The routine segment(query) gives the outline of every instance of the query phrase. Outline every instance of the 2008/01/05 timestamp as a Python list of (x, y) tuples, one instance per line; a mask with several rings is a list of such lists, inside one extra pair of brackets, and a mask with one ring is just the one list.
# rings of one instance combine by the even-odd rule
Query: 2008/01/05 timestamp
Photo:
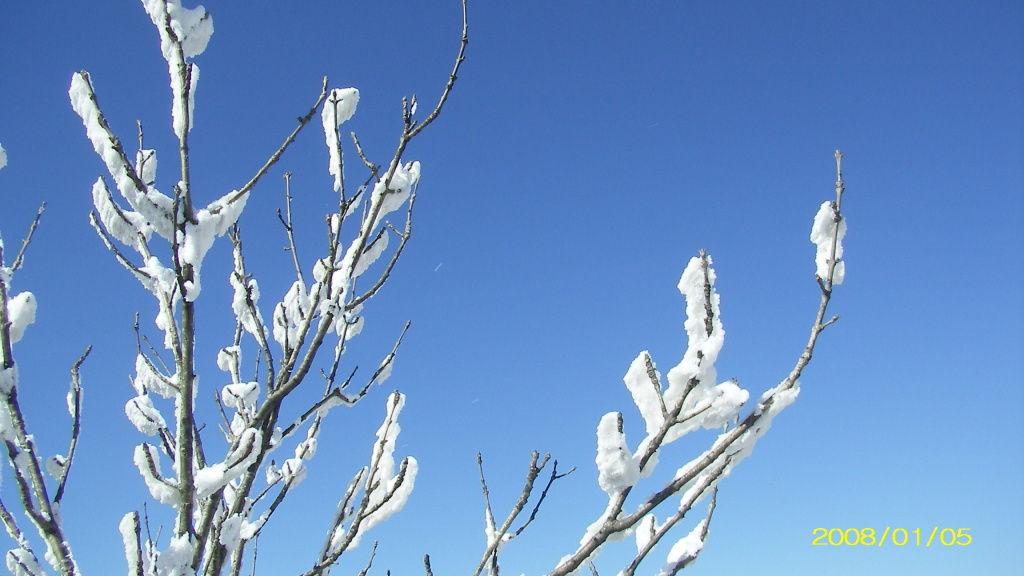
[(956, 545), (965, 546), (973, 542), (968, 528), (944, 528), (934, 527), (930, 533), (926, 532), (922, 533), (921, 528), (911, 529), (886, 527), (880, 534), (875, 528), (850, 528), (846, 529), (834, 528), (830, 529), (814, 527), (812, 545), (830, 545), (834, 546), (847, 545), (881, 546), (885, 545), (906, 546), (929, 546), (934, 545), (952, 546)]

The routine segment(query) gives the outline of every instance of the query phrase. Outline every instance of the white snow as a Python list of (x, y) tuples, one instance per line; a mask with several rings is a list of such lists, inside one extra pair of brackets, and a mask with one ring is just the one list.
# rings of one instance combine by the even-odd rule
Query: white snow
[(204, 51), (213, 32), (212, 16), (201, 5), (192, 9), (183, 8), (179, 0), (142, 0), (145, 8), (155, 26), (160, 32), (164, 57), (168, 60), (172, 57), (173, 45), (163, 44), (172, 41), (171, 37), (167, 35), (166, 27), (168, 18), (172, 30), (184, 53), (185, 58), (191, 58), (199, 55)]
[(220, 528), (219, 543), (227, 548), (227, 555), (230, 556), (237, 547), (242, 539), (242, 526), (246, 519), (238, 514), (234, 514), (225, 519), (221, 524)]
[[(675, 406), (691, 379), (697, 379), (704, 386), (712, 385), (716, 377), (714, 363), (723, 344), (725, 333), (720, 319), (719, 296), (714, 290), (715, 275), (710, 256), (707, 256), (707, 276), (706, 280), (701, 259), (697, 257), (692, 258), (684, 270), (677, 287), (686, 300), (686, 318), (684, 325), (688, 338), (688, 345), (683, 358), (678, 365), (672, 368), (667, 375), (669, 385), (665, 395), (666, 405)], [(711, 285), (710, 299), (711, 325), (711, 332), (708, 334), (708, 309), (705, 288), (706, 281)]]
[(126, 402), (125, 411), (128, 418), (138, 431), (146, 435), (153, 436), (157, 434), (159, 430), (166, 427), (166, 422), (160, 413), (154, 406), (148, 394), (142, 394)]
[[(498, 531), (491, 511), (489, 507), (485, 507), (485, 535), (488, 549), (494, 546), (497, 541), (497, 535)], [(493, 550), (495, 554), (499, 553), (505, 542), (497, 543), (497, 547)], [(489, 574), (489, 571), (485, 569), (485, 574)]]
[[(32, 466), (33, 458), (31, 453), (27, 450), (23, 450), (15, 455), (12, 464), (16, 470), (16, 474), (21, 478), (27, 479), (33, 476)], [(31, 435), (27, 435), (27, 439), (29, 443), (34, 444), (34, 440)]]
[(134, 187), (120, 190), (122, 194), (137, 211), (123, 208), (115, 203), (104, 179), (100, 176), (93, 185), (92, 194), (94, 207), (105, 229), (119, 241), (141, 252), (140, 234), (147, 242), (154, 231), (165, 238), (169, 238), (173, 229), (171, 214), (173, 200), (151, 187), (144, 193), (137, 191)]
[[(656, 433), (664, 423), (663, 404), (661, 393), (660, 374), (655, 372), (658, 381), (653, 383), (647, 372), (647, 363), (650, 359), (649, 352), (645, 350), (638, 355), (631, 364), (623, 380), (642, 416), (645, 422), (647, 435)], [(655, 364), (651, 360), (652, 367)]]
[(260, 290), (256, 278), (249, 278), (244, 284), (240, 276), (245, 272), (241, 264), (242, 258), (240, 245), (236, 245), (233, 250), (233, 258), (236, 272), (229, 275), (229, 282), (233, 289), (232, 309), (238, 321), (247, 332), (259, 340), (265, 338), (263, 318), (257, 306), (260, 298)]
[(290, 458), (285, 460), (281, 467), (280, 471), (284, 482), (290, 489), (295, 487), (304, 480), (307, 472), (306, 466), (301, 458)]
[[(616, 507), (615, 498), (609, 497), (608, 506), (597, 520), (587, 527), (583, 536), (580, 541), (580, 545), (584, 545), (589, 540), (607, 523), (612, 519), (612, 513)], [(622, 541), (631, 533), (627, 530), (626, 531), (614, 532), (607, 537), (606, 543), (610, 543)], [(600, 547), (590, 555), (589, 560), (595, 559), (600, 552)], [(559, 566), (563, 565), (572, 555), (567, 555), (560, 559)], [(620, 510), (616, 519), (621, 519), (625, 516), (625, 512)]]
[[(353, 548), (358, 544), (361, 534), (380, 523), (385, 521), (404, 507), (413, 489), (418, 470), (418, 463), (416, 459), (410, 456), (403, 460), (406, 470), (402, 485), (396, 487), (398, 477), (391, 477), (381, 489), (386, 489), (391, 496), (387, 501), (382, 503), (376, 511), (366, 516), (360, 528), (360, 535), (355, 538), (350, 547)], [(381, 493), (378, 489), (375, 493)]]
[(312, 271), (314, 281), (319, 283), (324, 281), (327, 276), (330, 266), (330, 262), (327, 258), (317, 259), (313, 266)]
[(409, 198), (412, 190), (418, 182), (421, 174), (419, 161), (414, 161), (401, 166), (397, 166), (390, 180), (384, 179), (375, 184), (371, 197), (371, 202), (368, 213), (372, 214), (380, 206), (375, 218), (369, 226), (370, 230), (376, 229), (384, 220), (387, 215), (396, 210)]
[(198, 65), (190, 62), (186, 64), (188, 85), (187, 90), (179, 75), (175, 65), (171, 64), (172, 112), (172, 122), (173, 130), (180, 140), (184, 138), (185, 133), (191, 130), (194, 124), (194, 110), (195, 94), (200, 71)]
[(45, 467), (47, 472), (53, 479), (58, 480), (63, 474), (66, 464), (66, 458), (62, 455), (58, 454), (48, 458), (45, 462)]
[(32, 293), (25, 291), (9, 299), (7, 306), (8, 318), (11, 323), (9, 330), (11, 343), (17, 343), (22, 338), (27, 326), (35, 322), (36, 304), (36, 299)]
[(235, 275), (231, 275), (230, 283), (234, 291), (234, 295), (232, 303), (232, 308), (239, 322), (246, 331), (255, 337), (260, 337), (260, 328), (264, 324), (258, 313), (255, 316), (249, 306), (250, 299), (253, 305), (257, 304), (260, 296), (260, 291), (256, 278), (251, 278), (244, 284), (237, 279)]
[(389, 242), (389, 235), (386, 229), (383, 234), (366, 245), (357, 258), (356, 252), (359, 247), (357, 242), (353, 242), (348, 248), (340, 266), (340, 270), (347, 270), (351, 269), (350, 278), (354, 279), (360, 276), (366, 271), (368, 267), (376, 261), (387, 247)]
[(358, 315), (362, 308), (362, 303), (349, 311), (339, 315), (336, 314), (334, 318), (334, 327), (336, 335), (343, 336), (345, 341), (351, 340), (360, 333), (364, 325), (364, 317)]
[(334, 178), (334, 188), (337, 193), (342, 187), (343, 175), (341, 170), (342, 162), (340, 155), (341, 151), (337, 128), (354, 115), (359, 99), (359, 90), (351, 88), (333, 89), (328, 96), (321, 114), (323, 127), (325, 135), (325, 142), (330, 154), (329, 171)]
[(155, 181), (157, 165), (156, 150), (147, 149), (137, 151), (136, 156), (135, 171), (144, 184), (151, 186)]
[(140, 233), (147, 241), (152, 229), (141, 215), (129, 210), (123, 210), (115, 204), (103, 178), (99, 177), (93, 186), (92, 191), (93, 204), (104, 228), (117, 240), (127, 245), (137, 249)]
[(379, 367), (379, 373), (374, 381), (375, 384), (380, 385), (389, 378), (393, 370), (394, 362), (394, 356), (389, 355), (388, 357), (384, 359)]
[(171, 214), (174, 201), (151, 186), (155, 178), (156, 162), (155, 151), (144, 150), (137, 153), (134, 169), (147, 189), (139, 190), (130, 174), (128, 161), (112, 143), (113, 135), (103, 126), (101, 114), (95, 102), (88, 73), (81, 72), (74, 75), (69, 93), (73, 107), (81, 118), (95, 150), (104, 162), (120, 193), (128, 202), (132, 209), (123, 209), (114, 203), (102, 177), (94, 184), (92, 193), (94, 205), (106, 229), (118, 240), (137, 249), (137, 234), (141, 234), (148, 240), (153, 230), (166, 239), (170, 239), (173, 226)]
[(295, 457), (301, 460), (311, 460), (314, 456), (318, 447), (319, 419), (315, 419), (313, 423), (307, 431), (305, 440), (297, 445), (294, 451)]
[(273, 335), (276, 342), (285, 350), (291, 349), (298, 343), (299, 333), (304, 317), (308, 314), (311, 305), (309, 297), (301, 281), (295, 281), (282, 300), (275, 307), (273, 318)]
[[(374, 526), (386, 520), (392, 515), (402, 509), (413, 489), (419, 463), (412, 457), (406, 457), (401, 464), (405, 467), (405, 474), (401, 486), (397, 485), (399, 477), (394, 474), (394, 463), (393, 454), (397, 437), (400, 431), (400, 427), (397, 421), (398, 416), (405, 403), (405, 396), (396, 391), (389, 398), (386, 418), (377, 433), (377, 439), (371, 461), (377, 463), (375, 470), (367, 477), (365, 486), (368, 491), (369, 509), (378, 508), (363, 519), (359, 532), (353, 539), (349, 547), (354, 548), (358, 545), (361, 535)], [(377, 489), (370, 489), (375, 484)]]
[(720, 428), (736, 417), (739, 411), (749, 398), (749, 392), (741, 388), (733, 381), (725, 381), (709, 389), (708, 393), (710, 405), (708, 409), (702, 412), (699, 418), (701, 426), (707, 429)]
[(674, 544), (669, 553), (667, 559), (667, 563), (659, 573), (659, 576), (674, 574), (678, 566), (683, 563), (695, 559), (702, 549), (704, 544), (702, 533), (707, 523), (707, 519), (703, 519), (689, 533)]
[(245, 411), (255, 407), (256, 401), (259, 395), (260, 387), (257, 382), (248, 382), (246, 383), (237, 383), (224, 386), (222, 390), (222, 400), (225, 406), (241, 411)]
[[(794, 401), (799, 393), (799, 380), (786, 389), (785, 382), (763, 393), (753, 413), (760, 416), (756, 424), (739, 435), (729, 446), (727, 451), (723, 453), (687, 483), (682, 500), (696, 502), (705, 496), (720, 480), (728, 475), (734, 467), (751, 454), (756, 443), (769, 429), (775, 416)], [(721, 448), (733, 434), (733, 430), (721, 433), (710, 448), (678, 469), (675, 474), (676, 479), (691, 473), (698, 464), (711, 453)], [(722, 471), (718, 477), (698, 493), (700, 488), (720, 467)]]
[(45, 572), (30, 552), (20, 548), (16, 548), (8, 551), (6, 558), (6, 566), (13, 576), (43, 576)]
[(137, 513), (131, 512), (122, 517), (118, 527), (121, 535), (127, 563), (127, 565), (133, 569), (141, 563), (139, 544), (140, 528)]
[(157, 394), (164, 398), (172, 398), (177, 392), (177, 376), (168, 377), (158, 372), (142, 353), (137, 354), (135, 369), (136, 371), (136, 376), (133, 381), (133, 386), (137, 394), (141, 395), (149, 391)]
[[(376, 471), (377, 477), (385, 482), (394, 477), (394, 461), (393, 454), (395, 446), (395, 441), (400, 432), (401, 428), (397, 420), (398, 416), (403, 408), (405, 401), (405, 396), (395, 391), (389, 398), (387, 406), (386, 418), (376, 433), (377, 438), (371, 460), (377, 462)], [(375, 494), (382, 496), (378, 490)]]
[(189, 569), (194, 549), (193, 544), (190, 540), (190, 535), (187, 534), (182, 536), (172, 537), (168, 545), (167, 549), (161, 552), (157, 560), (156, 565), (159, 576), (183, 576), (192, 573)]
[(799, 380), (794, 382), (793, 386), (787, 389), (783, 389), (784, 383), (765, 391), (760, 398), (755, 413), (761, 413), (764, 409), (765, 403), (772, 397), (772, 402), (770, 411), (773, 416), (794, 402), (800, 391), (800, 385)]
[[(213, 32), (212, 18), (201, 5), (193, 9), (183, 8), (178, 0), (143, 0), (144, 6), (160, 35), (162, 55), (168, 64), (173, 96), (172, 113), (174, 131), (180, 140), (184, 138), (187, 131), (191, 129), (195, 89), (199, 74), (198, 66), (187, 60), (201, 54), (205, 49)], [(182, 78), (179, 72), (179, 68), (184, 68), (187, 78)], [(189, 84), (186, 91), (185, 80)], [(187, 98), (183, 95), (187, 92)]]
[(241, 350), (239, 346), (229, 346), (218, 351), (216, 362), (219, 369), (229, 373), (234, 377), (238, 372), (241, 361)]
[(201, 288), (200, 277), (203, 259), (213, 244), (215, 237), (223, 236), (231, 226), (235, 224), (245, 206), (249, 196), (248, 192), (232, 200), (236, 192), (232, 191), (196, 213), (197, 224), (187, 223), (184, 240), (179, 246), (178, 253), (181, 265), (191, 265), (193, 270), (193, 280), (185, 283), (185, 299), (192, 302), (198, 297)]
[(1, 169), (7, 165), (7, 154), (2, 145), (0, 145), (0, 169)]
[(69, 389), (65, 397), (67, 409), (70, 417), (73, 419), (77, 418), (78, 414), (78, 405), (81, 401), (83, 394), (83, 390), (77, 386), (73, 379), (69, 384)]
[(827, 279), (832, 249), (833, 240), (836, 240), (835, 252), (836, 262), (832, 285), (842, 284), (845, 276), (845, 263), (842, 259), (843, 251), (842, 241), (846, 233), (847, 227), (846, 217), (841, 217), (838, 223), (838, 236), (835, 210), (831, 201), (826, 201), (821, 206), (815, 217), (809, 239), (816, 245), (816, 275), (823, 280)]
[(714, 287), (716, 277), (710, 256), (707, 256), (707, 278), (700, 258), (692, 258), (685, 269), (678, 284), (678, 289), (686, 297), (686, 318), (684, 326), (688, 336), (688, 345), (682, 360), (667, 373), (669, 384), (664, 394), (664, 402), (669, 408), (676, 406), (691, 381), (696, 381), (696, 386), (687, 394), (681, 415), (695, 414), (687, 422), (674, 426), (664, 440), (666, 444), (699, 427), (710, 428), (719, 427), (734, 418), (749, 396), (748, 392), (740, 389), (732, 380), (715, 385), (717, 374), (714, 364), (724, 343), (725, 332), (722, 324), (719, 304), (720, 298)]
[(88, 138), (92, 144), (95, 151), (103, 161), (114, 180), (118, 189), (124, 197), (130, 201), (139, 193), (129, 175), (124, 159), (115, 147), (112, 136), (102, 121), (102, 116), (96, 102), (91, 80), (87, 71), (74, 73), (69, 91), (69, 96), (73, 109), (82, 120)]
[(239, 477), (257, 458), (262, 435), (261, 431), (251, 428), (246, 428), (237, 440), (237, 445), (225, 458), (222, 462), (208, 466), (197, 471), (194, 477), (197, 498), (205, 498), (223, 487), (229, 482)]
[(622, 427), (622, 414), (617, 412), (610, 412), (603, 416), (597, 429), (597, 451), (596, 462), (599, 473), (598, 481), (601, 489), (611, 496), (635, 485), (640, 476), (640, 470), (626, 444), (626, 439)]
[[(175, 305), (179, 296), (176, 289), (176, 277), (173, 269), (163, 266), (157, 256), (150, 256), (145, 261), (145, 265), (138, 268), (143, 275), (136, 275), (140, 282), (156, 296), (160, 298), (166, 296), (173, 299)], [(171, 322), (162, 323), (158, 319), (157, 326), (164, 330), (173, 323), (173, 317)]]
[(165, 505), (177, 508), (180, 503), (180, 494), (176, 487), (164, 480), (159, 461), (159, 453), (156, 447), (148, 444), (141, 444), (135, 447), (133, 460), (145, 482), (150, 493), (157, 501)]
[(646, 514), (637, 525), (635, 534), (637, 550), (638, 553), (642, 552), (652, 539), (660, 528), (657, 522), (656, 517), (652, 514)]

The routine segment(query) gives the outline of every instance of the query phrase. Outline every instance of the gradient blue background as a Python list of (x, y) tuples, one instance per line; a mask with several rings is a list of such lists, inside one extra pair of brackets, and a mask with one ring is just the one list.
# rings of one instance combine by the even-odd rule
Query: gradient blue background
[[(354, 574), (364, 565), (372, 539), (381, 539), (372, 573), (421, 574), (424, 553), (430, 553), (436, 575), (471, 573), (484, 547), (482, 504), (474, 454), (483, 451), (496, 514), (502, 518), (518, 494), (531, 449), (550, 453), (575, 474), (557, 483), (538, 519), (503, 555), (505, 573), (548, 572), (604, 508), (594, 465), (594, 429), (605, 411), (623, 410), (630, 442), (639, 442), (644, 428), (620, 379), (637, 352), (649, 348), (662, 373), (677, 362), (685, 348), (682, 297), (673, 288), (687, 260), (705, 247), (716, 261), (727, 340), (718, 364), (721, 378), (736, 377), (755, 397), (787, 375), (804, 345), (818, 298), (808, 231), (818, 205), (833, 196), (835, 148), (846, 153), (847, 282), (837, 290), (832, 311), (843, 317), (825, 332), (797, 401), (722, 487), (708, 545), (690, 574), (897, 575), (1020, 574), (1024, 566), (1024, 316), (1021, 299), (1024, 123), (1024, 7), (1017, 1), (951, 2), (472, 2), (469, 56), (445, 114), (407, 152), (424, 165), (412, 242), (387, 287), (366, 306), (367, 325), (346, 359), (371, 372), (407, 319), (413, 321), (390, 380), (353, 410), (334, 412), (308, 477), (259, 542), (261, 573), (299, 573), (315, 554), (337, 497), (368, 455), (387, 392), (396, 387), (408, 395), (397, 456), (416, 455), (422, 468), (412, 500), (400, 514), (369, 534), (340, 570)], [(107, 254), (87, 223), (90, 185), (103, 170), (66, 98), (71, 73), (88, 69), (112, 127), (133, 151), (137, 118), (160, 155), (159, 187), (168, 192), (175, 178), (167, 73), (155, 32), (139, 2), (0, 3), (0, 138), (10, 162), (0, 173), (0, 229), (12, 253), (42, 200), (49, 206), (13, 288), (36, 293), (38, 318), (16, 349), (26, 413), (46, 454), (66, 450), (66, 370), (88, 343), (95, 348), (84, 369), (85, 429), (63, 512), (77, 557), (89, 574), (124, 571), (117, 522), (149, 497), (131, 462), (131, 448), (142, 439), (123, 416), (134, 353), (132, 321), (137, 310), (149, 335), (156, 310), (147, 293)], [(424, 111), (440, 92), (458, 46), (459, 2), (210, 2), (216, 31), (203, 56), (192, 142), (194, 195), (202, 204), (244, 184), (314, 101), (322, 76), (361, 90), (360, 108), (351, 123), (376, 161), (386, 162), (399, 132), (401, 96), (417, 93)], [(313, 125), (255, 192), (241, 221), (251, 267), (261, 283), (265, 316), (292, 280), (286, 240), (273, 212), (283, 205), (282, 172), (291, 170), (305, 262), (321, 253), (322, 217), (333, 203), (321, 132)], [(214, 365), (215, 351), (231, 341), (226, 242), (220, 241), (204, 266), (201, 401), (226, 382)], [(813, 528), (970, 528), (971, 546), (812, 547)], [(637, 491), (648, 494), (714, 437), (707, 431), (665, 452), (658, 475)], [(602, 576), (620, 571), (633, 543), (609, 546), (596, 564)], [(667, 545), (641, 571), (655, 574)], [(5, 503), (16, 502), (6, 468)]]

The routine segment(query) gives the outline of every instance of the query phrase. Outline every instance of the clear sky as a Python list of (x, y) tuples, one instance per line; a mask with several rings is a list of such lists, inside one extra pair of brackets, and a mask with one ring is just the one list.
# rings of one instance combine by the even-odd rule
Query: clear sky
[[(503, 554), (506, 573), (542, 574), (569, 552), (605, 505), (594, 465), (595, 429), (604, 412), (621, 410), (631, 442), (640, 441), (644, 427), (620, 379), (637, 353), (648, 348), (664, 373), (684, 353), (683, 300), (674, 287), (687, 260), (704, 247), (715, 259), (726, 339), (718, 365), (720, 378), (736, 377), (755, 397), (784, 378), (804, 346), (818, 298), (809, 230), (817, 206), (833, 196), (835, 148), (844, 151), (847, 277), (832, 302), (840, 321), (825, 331), (797, 401), (721, 487), (708, 545), (690, 574), (1018, 574), (1024, 565), (1024, 322), (1021, 218), (1024, 213), (1024, 5), (1010, 1), (954, 2), (471, 2), (468, 57), (446, 111), (406, 154), (423, 165), (412, 241), (387, 287), (367, 305), (365, 331), (353, 343), (349, 362), (375, 367), (407, 319), (413, 321), (390, 380), (353, 410), (334, 413), (308, 478), (260, 542), (260, 569), (286, 575), (308, 567), (343, 486), (366, 459), (390, 389), (408, 394), (397, 456), (416, 455), (422, 469), (409, 506), (366, 538), (342, 569), (353, 574), (365, 564), (370, 539), (380, 539), (374, 573), (422, 574), (421, 556), (431, 554), (435, 574), (471, 573), (484, 547), (482, 504), (474, 454), (483, 452), (495, 508), (502, 516), (517, 497), (531, 449), (550, 453), (575, 474), (557, 483), (537, 521)], [(49, 207), (13, 288), (37, 294), (38, 318), (18, 347), (23, 405), (45, 453), (65, 451), (68, 425), (64, 404), (68, 368), (89, 343), (95, 348), (84, 369), (85, 429), (63, 512), (79, 563), (92, 574), (118, 573), (125, 567), (116, 523), (149, 497), (131, 462), (131, 447), (143, 439), (123, 417), (134, 360), (133, 315), (154, 336), (152, 299), (105, 251), (87, 222), (91, 184), (103, 170), (66, 98), (72, 72), (88, 69), (112, 127), (133, 150), (136, 119), (161, 155), (161, 187), (170, 190), (174, 159), (166, 71), (155, 31), (138, 1), (0, 3), (0, 141), (9, 157), (0, 177), (0, 231), (14, 248), (43, 200)], [(315, 100), (322, 78), (361, 89), (359, 109), (351, 123), (376, 161), (387, 161), (400, 126), (400, 98), (415, 92), (426, 105), (439, 95), (458, 46), (460, 7), (456, 0), (421, 2), (210, 2), (216, 32), (203, 55), (192, 141), (194, 193), (202, 204), (243, 185)], [(275, 210), (283, 205), (282, 173), (291, 171), (305, 257), (316, 255), (332, 193), (322, 135), (314, 124), (255, 192), (241, 223), (266, 303), (285, 293), (292, 271)], [(213, 356), (231, 337), (227, 284), (228, 243), (220, 241), (204, 266), (201, 402), (222, 384)], [(970, 529), (970, 546), (812, 546), (814, 528)], [(713, 440), (707, 431), (669, 451), (641, 493), (653, 492), (677, 466)], [(630, 542), (608, 547), (596, 564), (602, 576), (620, 571)], [(5, 502), (15, 503), (6, 469)]]

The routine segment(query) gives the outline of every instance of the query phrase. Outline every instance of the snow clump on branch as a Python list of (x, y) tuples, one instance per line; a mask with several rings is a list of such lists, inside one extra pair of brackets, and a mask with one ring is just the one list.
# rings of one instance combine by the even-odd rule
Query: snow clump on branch
[(839, 215), (832, 201), (826, 201), (821, 206), (815, 217), (809, 239), (816, 245), (817, 249), (815, 260), (817, 277), (823, 280), (828, 277), (830, 261), (832, 255), (833, 241), (835, 237), (835, 270), (832, 285), (841, 285), (845, 277), (845, 263), (842, 259), (843, 251), (842, 241), (846, 233), (847, 225), (845, 217)]
[[(192, 9), (183, 8), (178, 0), (143, 0), (144, 7), (159, 32), (161, 40), (161, 49), (164, 59), (168, 62), (173, 97), (172, 113), (174, 131), (180, 141), (191, 128), (194, 105), (194, 95), (199, 75), (199, 67), (185, 60), (199, 55), (205, 50), (213, 31), (212, 17), (202, 5)], [(187, 94), (187, 110), (181, 106), (182, 94)]]
[(359, 99), (359, 90), (351, 88), (333, 89), (328, 96), (326, 104), (323, 109), (321, 116), (327, 146), (330, 154), (329, 165), (329, 172), (334, 178), (334, 191), (341, 192), (343, 181), (341, 151), (337, 128), (354, 115)]
[(30, 292), (25, 291), (19, 294), (9, 300), (7, 304), (7, 311), (9, 320), (11, 323), (9, 330), (11, 343), (16, 343), (21, 340), (27, 327), (35, 322), (36, 306), (36, 300), (34, 295)]

